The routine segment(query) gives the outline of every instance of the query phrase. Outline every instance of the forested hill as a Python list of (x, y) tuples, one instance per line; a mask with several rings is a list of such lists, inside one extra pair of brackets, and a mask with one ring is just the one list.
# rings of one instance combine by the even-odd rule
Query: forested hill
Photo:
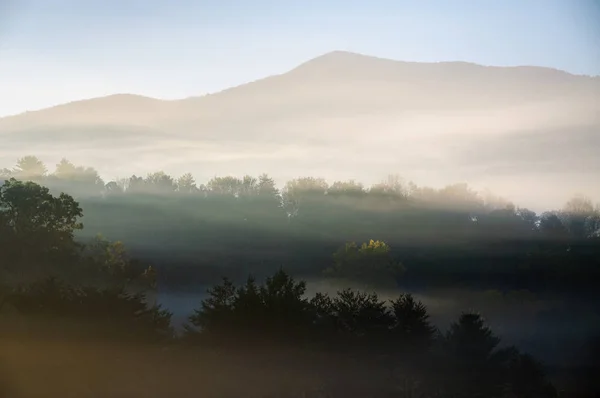
[(384, 241), (391, 247), (394, 256), (406, 269), (402, 282), (451, 284), (460, 282), (493, 287), (502, 286), (553, 289), (587, 285), (599, 270), (599, 253), (600, 209), (588, 198), (575, 196), (560, 209), (539, 214), (488, 193), (478, 193), (465, 184), (455, 184), (439, 189), (420, 186), (392, 177), (368, 188), (355, 181), (340, 181), (329, 184), (323, 179), (311, 177), (297, 178), (279, 188), (269, 176), (215, 177), (203, 184), (197, 183), (190, 173), (176, 179), (162, 172), (110, 182), (102, 181), (94, 169), (76, 166), (64, 159), (51, 174), (42, 162), (32, 156), (20, 159), (13, 169), (4, 171), (4, 177), (35, 181), (48, 187), (52, 193), (68, 192), (82, 205), (84, 229), (77, 234), (79, 240), (89, 240), (99, 233), (113, 241), (123, 241), (134, 256), (160, 264), (165, 278), (176, 284), (197, 280), (202, 274), (218, 278), (225, 272), (271, 272), (283, 265), (299, 273), (318, 274), (331, 265), (332, 253), (347, 242), (367, 242), (372, 239)]

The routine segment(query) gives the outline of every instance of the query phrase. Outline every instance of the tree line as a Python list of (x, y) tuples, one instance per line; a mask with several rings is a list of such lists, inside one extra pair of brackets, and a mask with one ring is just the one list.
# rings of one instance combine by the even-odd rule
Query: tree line
[[(380, 390), (396, 387), (400, 377), (409, 377), (410, 384), (405, 384), (403, 393), (426, 397), (449, 396), (480, 397), (557, 397), (557, 391), (550, 382), (541, 363), (513, 347), (502, 345), (500, 340), (487, 325), (480, 314), (465, 311), (444, 333), (432, 325), (425, 305), (408, 294), (402, 294), (386, 303), (375, 294), (351, 289), (340, 290), (333, 298), (321, 292), (307, 298), (305, 282), (296, 280), (281, 269), (260, 284), (251, 276), (244, 285), (237, 286), (226, 278), (208, 291), (209, 295), (189, 317), (183, 335), (175, 335), (171, 323), (171, 314), (157, 306), (149, 305), (143, 294), (131, 294), (119, 288), (73, 287), (51, 278), (18, 288), (4, 294), (0, 310), (2, 334), (6, 337), (13, 333), (75, 339), (104, 339), (142, 343), (198, 345), (221, 349), (236, 350), (293, 347), (356, 358), (393, 375), (395, 369), (402, 369), (401, 375), (392, 376), (389, 386), (379, 386)], [(29, 321), (25, 326), (12, 324), (15, 311)], [(12, 316), (5, 316), (10, 307)]]
[(243, 205), (243, 199), (258, 198), (271, 201), (272, 209), (280, 208), (288, 218), (310, 211), (310, 202), (327, 197), (332, 200), (341, 198), (387, 199), (388, 205), (420, 205), (424, 207), (468, 212), (473, 222), (479, 221), (478, 216), (492, 216), (518, 219), (527, 228), (568, 234), (578, 238), (600, 236), (600, 203), (595, 206), (591, 199), (583, 196), (575, 196), (559, 211), (551, 211), (538, 215), (525, 208), (519, 208), (509, 201), (490, 192), (476, 192), (463, 183), (449, 185), (440, 189), (418, 186), (412, 182), (406, 183), (398, 176), (391, 175), (385, 180), (368, 188), (355, 180), (339, 181), (329, 184), (323, 178), (303, 177), (288, 181), (282, 189), (278, 189), (273, 179), (266, 174), (255, 177), (247, 175), (240, 178), (232, 176), (215, 177), (204, 184), (198, 184), (190, 172), (175, 178), (161, 171), (149, 174), (145, 177), (135, 176), (105, 183), (94, 168), (75, 165), (64, 158), (55, 166), (54, 172), (49, 173), (46, 165), (35, 156), (27, 156), (18, 159), (15, 167), (0, 169), (0, 180), (14, 179), (40, 183), (56, 193), (64, 192), (76, 197), (94, 197), (118, 195), (194, 195), (198, 197), (238, 198), (238, 205)]
[(48, 188), (48, 193), (58, 196), (64, 192), (76, 198), (84, 214), (85, 229), (76, 229), (75, 234), (80, 242), (91, 242), (100, 233), (112, 240), (125, 241), (134, 257), (160, 263), (163, 279), (177, 285), (206, 273), (220, 275), (222, 268), (240, 268), (241, 274), (263, 268), (266, 274), (284, 264), (295, 272), (319, 274), (331, 266), (331, 254), (347, 242), (364, 242), (376, 238), (386, 243), (395, 262), (402, 264), (404, 282), (419, 283), (434, 279), (472, 281), (479, 284), (502, 285), (524, 288), (589, 283), (600, 270), (600, 211), (588, 197), (573, 197), (562, 209), (538, 214), (490, 194), (477, 193), (465, 184), (455, 184), (439, 189), (418, 186), (394, 177), (368, 188), (355, 181), (328, 183), (322, 178), (305, 177), (290, 181), (280, 190), (269, 176), (216, 177), (204, 184), (198, 184), (190, 173), (176, 179), (162, 172), (105, 183), (94, 169), (75, 165), (63, 158), (51, 174), (40, 160), (32, 156), (25, 156), (11, 169), (4, 169), (0, 178), (36, 182)]

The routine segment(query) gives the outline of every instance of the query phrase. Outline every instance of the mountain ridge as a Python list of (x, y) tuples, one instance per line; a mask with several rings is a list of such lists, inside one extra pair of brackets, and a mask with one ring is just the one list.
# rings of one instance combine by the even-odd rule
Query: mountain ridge
[(538, 72), (550, 73), (558, 76), (587, 79), (600, 84), (600, 76), (592, 76), (575, 74), (555, 68), (529, 65), (504, 66), (486, 65), (463, 61), (446, 61), (430, 62), (406, 61), (368, 55), (347, 51), (335, 50), (323, 54), (304, 62), (293, 68), (280, 74), (271, 75), (252, 81), (213, 92), (204, 94), (175, 99), (163, 99), (135, 93), (117, 93), (104, 96), (78, 99), (35, 110), (29, 110), (21, 113), (0, 117), (0, 122), (6, 119), (10, 119), (35, 113), (53, 110), (63, 107), (94, 104), (100, 105), (111, 100), (116, 101), (121, 101), (125, 99), (140, 101), (162, 103), (178, 103), (201, 100), (212, 97), (254, 84), (275, 79), (282, 76), (304, 72), (308, 69), (323, 68), (326, 63), (335, 62), (337, 67), (344, 67), (339, 63), (366, 62), (385, 64), (391, 66), (430, 67), (434, 66), (441, 67), (467, 67), (476, 70), (497, 70)]
[(302, 63), (296, 67), (290, 70), (290, 72), (303, 67), (312, 63), (318, 63), (333, 58), (339, 59), (343, 57), (347, 61), (366, 59), (378, 62), (383, 62), (400, 64), (419, 65), (461, 65), (480, 68), (511, 69), (530, 69), (543, 70), (565, 74), (572, 76), (583, 77), (599, 78), (600, 76), (592, 76), (580, 74), (576, 74), (556, 68), (543, 66), (529, 65), (510, 65), (506, 66), (481, 64), (473, 62), (456, 60), (452, 61), (414, 61), (398, 60), (390, 58), (375, 56), (354, 52), (339, 50), (334, 50), (320, 55)]

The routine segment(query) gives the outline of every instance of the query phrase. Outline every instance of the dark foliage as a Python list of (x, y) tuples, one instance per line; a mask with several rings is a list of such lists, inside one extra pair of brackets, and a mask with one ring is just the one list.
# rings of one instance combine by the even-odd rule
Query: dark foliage
[(55, 197), (49, 189), (32, 182), (24, 182), (10, 179), (0, 186), (0, 248), (2, 252), (0, 271), (3, 277), (17, 275), (20, 280), (38, 279), (45, 276), (56, 275), (69, 279), (118, 283), (134, 283), (154, 288), (156, 284), (155, 269), (129, 256), (122, 242), (111, 242), (99, 235), (86, 244), (76, 241), (75, 232), (84, 228), (80, 220), (83, 216), (81, 206), (69, 194), (61, 193)]
[[(65, 284), (54, 278), (49, 278), (24, 287), (22, 286), (4, 295), (3, 310), (10, 308), (13, 313), (25, 318), (43, 322), (47, 326), (46, 337), (50, 337), (54, 333), (67, 335), (72, 332), (78, 333), (80, 337), (114, 337), (134, 339), (169, 339), (174, 334), (170, 323), (171, 313), (155, 305), (149, 305), (143, 293), (131, 293), (122, 288), (75, 287)], [(18, 319), (10, 316), (4, 319), (10, 331), (10, 323)]]
[(82, 215), (82, 210), (77, 202), (69, 195), (62, 193), (56, 197), (51, 194), (48, 189), (32, 182), (22, 182), (11, 178), (0, 185), (0, 243), (4, 249), (4, 255), (6, 259), (15, 261), (18, 256), (24, 257), (29, 261), (34, 261), (38, 257), (64, 258), (75, 250), (74, 233), (83, 227), (78, 220)]
[(269, 341), (294, 339), (306, 331), (306, 326), (312, 320), (308, 317), (309, 302), (303, 297), (306, 287), (305, 282), (297, 282), (281, 269), (259, 286), (251, 276), (244, 285), (236, 288), (228, 279), (224, 279), (222, 283), (209, 290), (209, 298), (203, 301), (200, 308), (190, 318), (190, 324), (186, 328), (188, 338), (194, 338), (199, 334), (205, 336), (212, 340), (227, 340), (233, 337), (237, 340)]
[(396, 299), (390, 302), (393, 313), (394, 321), (392, 325), (392, 332), (398, 341), (397, 343), (405, 351), (415, 351), (419, 352), (430, 347), (434, 337), (436, 330), (429, 322), (429, 315), (424, 304), (416, 300), (409, 294), (402, 294)]
[(251, 277), (245, 285), (237, 288), (228, 280), (210, 290), (210, 296), (189, 319), (193, 326), (187, 327), (187, 338), (194, 337), (196, 341), (225, 342), (229, 345), (270, 341), (309, 342), (321, 349), (341, 348), (343, 353), (378, 358), (388, 358), (382, 363), (386, 366), (411, 366), (422, 396), (436, 396), (485, 397), (555, 397), (557, 393), (548, 380), (540, 363), (512, 347), (500, 348), (500, 342), (478, 314), (464, 313), (445, 334), (435, 334), (435, 329), (428, 321), (427, 308), (407, 293), (390, 302), (381, 301), (376, 295), (347, 289), (340, 292), (333, 298), (318, 292), (310, 301), (303, 297), (304, 283), (295, 281), (282, 270), (259, 286)]

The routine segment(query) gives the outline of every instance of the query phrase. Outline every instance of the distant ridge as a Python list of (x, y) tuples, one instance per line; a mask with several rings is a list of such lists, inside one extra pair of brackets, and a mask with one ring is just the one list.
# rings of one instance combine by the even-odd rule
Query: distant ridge
[(164, 100), (136, 94), (120, 93), (99, 97), (76, 100), (46, 108), (24, 112), (19, 114), (2, 117), (0, 121), (4, 119), (22, 116), (66, 106), (105, 106), (114, 108), (132, 106), (152, 106), (151, 101), (159, 101), (163, 103), (174, 102), (180, 103), (189, 100), (197, 100), (252, 85), (281, 76), (314, 73), (320, 73), (327, 77), (331, 77), (344, 71), (352, 73), (356, 76), (361, 68), (367, 68), (371, 71), (364, 71), (365, 75), (374, 72), (387, 74), (401, 70), (405, 73), (415, 73), (418, 69), (423, 73), (431, 72), (436, 69), (449, 71), (479, 74), (486, 70), (508, 71), (525, 78), (562, 78), (577, 77), (592, 81), (599, 85), (600, 77), (596, 76), (578, 75), (554, 68), (524, 65), (520, 66), (491, 66), (462, 61), (419, 62), (413, 61), (402, 61), (345, 51), (335, 50), (321, 55), (302, 63), (288, 72), (278, 75), (267, 77), (219, 91), (180, 99)]
[(573, 74), (556, 68), (527, 65), (502, 66), (486, 65), (471, 62), (461, 61), (440, 61), (432, 62), (410, 61), (397, 60), (381, 57), (372, 56), (358, 53), (336, 50), (320, 55), (301, 64), (292, 70), (301, 70), (306, 68), (315, 67), (319, 68), (326, 64), (334, 65), (338, 66), (356, 63), (367, 63), (385, 65), (392, 67), (392, 65), (398, 66), (399, 65), (423, 67), (436, 66), (463, 67), (476, 69), (489, 68), (503, 70), (515, 70), (539, 72), (545, 71), (545, 73), (562, 74), (573, 76), (590, 77), (592, 76)]
[(409, 178), (433, 186), (460, 180), (490, 186), (524, 205), (532, 198), (551, 207), (561, 206), (560, 196), (582, 191), (599, 198), (600, 152), (600, 78), (575, 75), (552, 68), (529, 66), (486, 66), (465, 62), (416, 62), (398, 61), (342, 51), (333, 51), (309, 60), (286, 72), (206, 95), (176, 100), (161, 100), (133, 94), (118, 94), (78, 101), (0, 119), (0, 167), (9, 167), (18, 157), (28, 154), (47, 156), (49, 163), (66, 156), (73, 162), (97, 167), (110, 178), (119, 175), (164, 169), (174, 174), (196, 170), (213, 174), (278, 173), (281, 178), (316, 175), (342, 179), (347, 175), (367, 183), (377, 182), (385, 174), (398, 172)]

